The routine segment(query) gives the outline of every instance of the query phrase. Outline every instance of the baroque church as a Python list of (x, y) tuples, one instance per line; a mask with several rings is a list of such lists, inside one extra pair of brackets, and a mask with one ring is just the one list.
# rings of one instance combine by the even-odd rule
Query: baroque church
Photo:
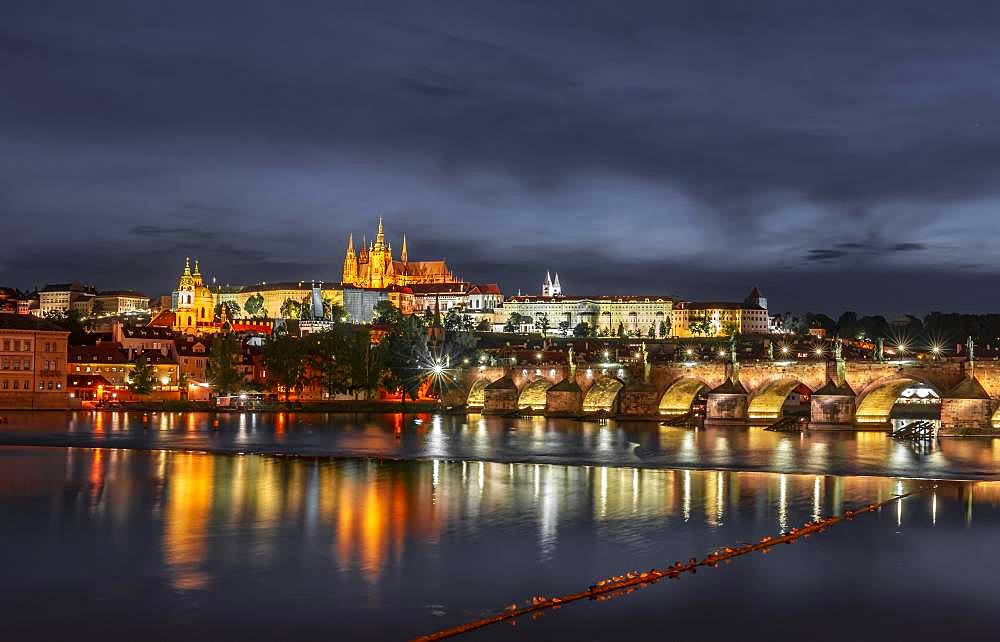
[(383, 227), (383, 223), (380, 216), (375, 241), (368, 245), (363, 241), (359, 252), (355, 251), (352, 233), (349, 237), (342, 278), (343, 283), (366, 288), (381, 288), (431, 283), (457, 283), (461, 282), (449, 270), (444, 260), (424, 261), (409, 261), (406, 239), (404, 234), (399, 259), (394, 259), (391, 243), (386, 242)]

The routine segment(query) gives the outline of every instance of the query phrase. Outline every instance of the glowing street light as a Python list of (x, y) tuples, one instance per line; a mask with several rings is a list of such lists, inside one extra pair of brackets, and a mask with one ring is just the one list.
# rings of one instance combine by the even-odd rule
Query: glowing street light
[(815, 351), (815, 355), (818, 357), (823, 355), (823, 349), (820, 347), (816, 347), (814, 353)]
[(686, 355), (688, 356), (692, 356), (693, 354), (693, 350), (690, 348), (689, 347), (686, 351)]

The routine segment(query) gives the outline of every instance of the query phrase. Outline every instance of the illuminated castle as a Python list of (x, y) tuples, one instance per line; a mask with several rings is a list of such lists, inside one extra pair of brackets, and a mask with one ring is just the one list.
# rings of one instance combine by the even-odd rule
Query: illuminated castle
[(380, 216), (375, 241), (366, 248), (363, 241), (360, 252), (354, 251), (353, 234), (349, 235), (348, 244), (343, 271), (342, 283), (369, 288), (382, 288), (427, 283), (456, 283), (460, 282), (449, 270), (444, 260), (428, 261), (409, 261), (405, 234), (402, 241), (402, 247), (399, 260), (394, 260), (391, 244), (386, 242), (384, 234), (382, 220)]

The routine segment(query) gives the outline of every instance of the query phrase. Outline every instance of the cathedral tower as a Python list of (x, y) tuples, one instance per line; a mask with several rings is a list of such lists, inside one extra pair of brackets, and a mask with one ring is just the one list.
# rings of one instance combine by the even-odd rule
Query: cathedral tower
[(358, 262), (358, 258), (353, 245), (353, 236), (352, 232), (349, 236), (348, 245), (343, 268), (342, 282), (346, 284), (357, 284), (359, 281)]

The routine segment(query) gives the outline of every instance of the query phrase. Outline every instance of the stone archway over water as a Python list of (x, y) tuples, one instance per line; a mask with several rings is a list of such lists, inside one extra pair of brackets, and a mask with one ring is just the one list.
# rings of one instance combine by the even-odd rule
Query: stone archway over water
[(554, 384), (547, 379), (541, 378), (533, 381), (525, 386), (519, 395), (518, 406), (520, 409), (543, 410), (546, 408), (546, 393)]
[(662, 396), (658, 405), (659, 414), (670, 416), (678, 416), (690, 412), (692, 405), (698, 394), (709, 388), (702, 380), (693, 378), (681, 378), (670, 385)]
[(776, 419), (781, 417), (784, 404), (790, 393), (802, 384), (798, 379), (790, 378), (783, 378), (768, 382), (761, 386), (750, 401), (748, 409), (748, 418), (753, 419)]
[(583, 402), (583, 412), (596, 412), (600, 411), (609, 412), (613, 410), (619, 393), (624, 385), (621, 381), (613, 378), (602, 378), (594, 383), (585, 395)]
[(856, 423), (863, 424), (876, 424), (889, 422), (893, 408), (903, 391), (908, 388), (921, 386), (930, 388), (938, 392), (935, 387), (912, 377), (897, 377), (889, 380), (876, 383), (860, 397), (855, 415)]
[(478, 379), (473, 382), (467, 398), (467, 406), (471, 408), (483, 408), (485, 403), (485, 388), (489, 385), (489, 381), (485, 379)]

